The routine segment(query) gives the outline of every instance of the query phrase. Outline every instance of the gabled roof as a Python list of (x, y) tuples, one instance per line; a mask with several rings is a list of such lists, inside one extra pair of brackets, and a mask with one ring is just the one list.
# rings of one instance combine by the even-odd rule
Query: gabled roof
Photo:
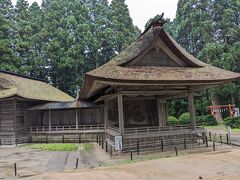
[(74, 98), (73, 98), (65, 93), (54, 87), (50, 85), (46, 82), (42, 80), (35, 78), (24, 76), (18, 74), (5, 71), (0, 71), (0, 99), (7, 98), (15, 96), (18, 96), (24, 98), (33, 100), (37, 100), (59, 102), (74, 101)]
[[(223, 83), (240, 77), (240, 74), (218, 68), (205, 63), (197, 59), (188, 53), (167, 33), (164, 30), (162, 26), (156, 26), (151, 28), (139, 37), (136, 41), (114, 58), (100, 67), (87, 73), (86, 72), (84, 83), (80, 93), (80, 99), (88, 99), (102, 89), (106, 88), (109, 82), (134, 84), (138, 83), (163, 84), (187, 84), (194, 85), (194, 83)], [(158, 46), (164, 50), (166, 54), (179, 63), (179, 66), (174, 67), (158, 66), (134, 66), (132, 62), (142, 58), (155, 46)], [(160, 57), (158, 61), (162, 61)]]

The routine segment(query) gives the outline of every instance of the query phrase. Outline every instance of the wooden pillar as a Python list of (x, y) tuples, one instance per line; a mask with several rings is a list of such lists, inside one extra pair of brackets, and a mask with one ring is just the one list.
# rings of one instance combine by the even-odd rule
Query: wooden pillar
[(75, 111), (76, 115), (75, 113), (76, 122), (76, 130), (78, 130), (78, 111), (77, 106)]
[(17, 127), (16, 123), (17, 119), (17, 108), (16, 101), (17, 101), (15, 97), (13, 100), (13, 109), (14, 123), (13, 121), (14, 127), (14, 132), (16, 135), (17, 131)]
[(104, 105), (104, 122), (105, 132), (107, 129), (108, 115), (108, 110), (107, 103), (105, 100)]
[(25, 131), (24, 129), (25, 133), (27, 129), (27, 104), (28, 103), (24, 102), (24, 127)]
[(168, 105), (166, 101), (165, 102), (164, 106), (165, 104), (165, 115), (166, 113), (165, 125), (167, 125), (168, 118), (169, 116), (168, 109)]
[(51, 130), (51, 110), (49, 108), (48, 116), (49, 130), (50, 132)]
[(124, 123), (123, 108), (123, 101), (122, 94), (118, 94), (118, 113), (119, 123), (119, 127), (120, 135), (123, 136), (124, 136)]
[(167, 112), (166, 105), (165, 101), (158, 99), (157, 100), (157, 104), (158, 114), (159, 126), (166, 126), (167, 122), (167, 117), (168, 119), (167, 115), (168, 114)]
[(196, 123), (195, 110), (194, 103), (194, 99), (192, 91), (190, 91), (188, 95), (188, 104), (190, 116), (191, 124), (192, 124), (192, 128), (193, 130), (196, 129)]

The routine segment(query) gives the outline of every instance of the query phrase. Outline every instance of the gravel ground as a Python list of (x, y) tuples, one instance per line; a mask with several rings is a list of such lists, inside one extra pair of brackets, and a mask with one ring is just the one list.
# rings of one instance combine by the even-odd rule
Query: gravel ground
[[(208, 161), (208, 157), (220, 157), (220, 152), (228, 152), (222, 154), (230, 154), (227, 156), (231, 157), (231, 153), (237, 151), (230, 146), (217, 144), (215, 153), (208, 153), (213, 151), (211, 142), (209, 142), (209, 147), (207, 148), (202, 145), (202, 148), (198, 147), (193, 149), (179, 150), (179, 157), (175, 157), (175, 151), (161, 153), (149, 154), (142, 153), (138, 157), (135, 153), (133, 157), (135, 161), (144, 161), (146, 162), (136, 163), (131, 165), (127, 165), (130, 161), (130, 155), (126, 154), (121, 156), (113, 156), (111, 159), (110, 155), (105, 153), (97, 144), (93, 143), (93, 148), (91, 148), (89, 152), (84, 151), (82, 143), (78, 151), (64, 152), (55, 152), (35, 150), (24, 147), (8, 147), (0, 146), (0, 179), (6, 178), (9, 179), (14, 179), (13, 175), (14, 173), (13, 164), (17, 162), (17, 171), (19, 178), (40, 179), (71, 179), (69, 178), (78, 179), (81, 173), (81, 179), (125, 179), (123, 178), (132, 179), (159, 179), (159, 177), (167, 173), (170, 178), (173, 174), (180, 173), (178, 168), (183, 172), (188, 169), (194, 172), (187, 164), (190, 164), (197, 167), (199, 176), (206, 176), (209, 170), (207, 166), (213, 167), (212, 171), (219, 174), (226, 171), (218, 171), (215, 167), (214, 161)], [(226, 163), (227, 174), (229, 171), (230, 165), (240, 158), (240, 152), (239, 155), (234, 159), (228, 162), (220, 161), (216, 162), (216, 168), (220, 168), (219, 165), (223, 165)], [(79, 161), (77, 170), (75, 169), (77, 157)], [(95, 169), (92, 171), (84, 171), (80, 173), (79, 170), (85, 170), (88, 169)], [(61, 174), (63, 172), (78, 172), (74, 173)], [(99, 166), (108, 166), (100, 169)], [(206, 158), (198, 158), (202, 155)], [(200, 168), (204, 167), (207, 168), (206, 170)], [(158, 159), (153, 161), (148, 159)], [(190, 156), (186, 154), (195, 154)], [(202, 160), (205, 164), (205, 167), (202, 163)], [(188, 159), (192, 159), (193, 163)], [(181, 161), (180, 165), (177, 161)], [(176, 162), (177, 166), (173, 166)], [(170, 158), (163, 158), (165, 157), (172, 157)], [(168, 166), (163, 165), (166, 163)], [(201, 175), (201, 171), (204, 173)], [(185, 178), (185, 172), (183, 178)], [(196, 173), (194, 173), (195, 178)]]
[(234, 149), (218, 152), (209, 152), (183, 156), (151, 160), (118, 166), (98, 168), (90, 170), (83, 170), (78, 172), (58, 173), (48, 173), (32, 177), (25, 178), (28, 180), (34, 179), (35, 180), (56, 180), (54, 179), (63, 180), (70, 179), (72, 180), (79, 179), (96, 180), (94, 179), (103, 180), (117, 180), (128, 179), (135, 180), (133, 179), (160, 180), (195, 180), (199, 179), (210, 180), (236, 180), (240, 179), (240, 149)]

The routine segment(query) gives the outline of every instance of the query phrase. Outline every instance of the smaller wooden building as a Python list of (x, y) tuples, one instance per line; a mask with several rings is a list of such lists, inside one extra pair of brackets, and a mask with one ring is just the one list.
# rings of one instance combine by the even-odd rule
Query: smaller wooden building
[(31, 107), (49, 102), (61, 102), (74, 101), (74, 99), (65, 93), (50, 85), (46, 82), (42, 80), (5, 71), (0, 71), (0, 144), (14, 144), (16, 143), (27, 142), (29, 139), (27, 131), (27, 126), (32, 123), (36, 121), (35, 117), (27, 117), (27, 109)]

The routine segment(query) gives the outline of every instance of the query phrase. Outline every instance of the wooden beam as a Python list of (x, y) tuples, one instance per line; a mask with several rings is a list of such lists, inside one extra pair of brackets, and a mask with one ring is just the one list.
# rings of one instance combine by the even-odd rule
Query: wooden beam
[(16, 123), (17, 117), (17, 108), (16, 101), (16, 97), (14, 97), (13, 102), (13, 114), (14, 118), (13, 121), (14, 119), (13, 125), (14, 123), (14, 132), (16, 135), (17, 131), (17, 127)]
[(76, 115), (76, 130), (78, 130), (78, 108), (75, 109), (76, 113), (75, 111)]
[(165, 110), (166, 118), (164, 123), (166, 127), (167, 124), (169, 115), (168, 110), (168, 105), (166, 101), (165, 102), (164, 107), (165, 105)]
[(172, 90), (174, 91), (168, 90), (159, 90), (157, 91), (122, 91), (120, 92), (124, 95), (154, 95), (169, 94), (182, 93), (186, 93), (189, 91), (187, 90)]
[(123, 108), (123, 99), (122, 94), (118, 94), (118, 113), (119, 123), (119, 127), (120, 135), (123, 136), (124, 136), (124, 123)]
[(174, 82), (174, 83), (169, 80), (164, 82), (158, 82), (154, 83), (146, 82), (136, 82), (132, 83), (131, 81), (127, 82), (123, 82), (119, 81), (119, 82), (110, 81), (106, 81), (98, 80), (98, 82), (104, 85), (116, 86), (119, 87), (124, 85), (127, 86), (160, 86), (158, 87), (167, 86), (171, 87), (178, 86), (191, 86), (194, 90), (195, 86), (199, 86), (199, 90), (201, 87), (201, 89), (205, 88), (203, 86), (211, 87), (215, 87), (219, 85), (220, 84), (224, 84), (228, 81), (216, 82), (204, 82), (200, 81), (196, 82), (190, 82), (190, 84), (187, 80), (184, 82)]
[(194, 103), (194, 99), (192, 91), (190, 91), (188, 95), (188, 104), (190, 116), (191, 123), (192, 125), (192, 129), (195, 130), (196, 128), (196, 123), (195, 110)]
[(24, 105), (24, 125), (25, 131), (26, 133), (27, 125), (27, 104), (25, 100)]
[(93, 102), (95, 103), (103, 101), (107, 102), (108, 101), (113, 99), (117, 97), (117, 94), (107, 94), (109, 95), (105, 95), (100, 97), (96, 100)]
[(166, 108), (166, 104), (165, 101), (158, 99), (157, 100), (157, 104), (158, 114), (159, 126), (166, 126), (167, 118)]
[(108, 109), (107, 102), (104, 102), (104, 122), (105, 132), (107, 130), (108, 116)]

